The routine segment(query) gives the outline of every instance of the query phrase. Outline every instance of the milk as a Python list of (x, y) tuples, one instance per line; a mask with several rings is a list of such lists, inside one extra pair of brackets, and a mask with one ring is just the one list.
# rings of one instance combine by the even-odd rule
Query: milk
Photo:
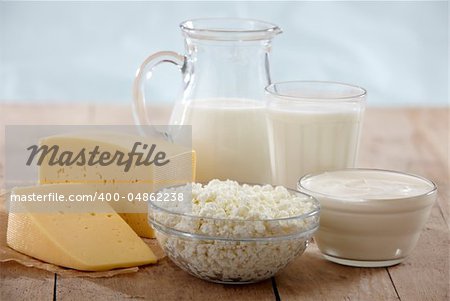
[(184, 116), (184, 120), (177, 122), (192, 125), (192, 146), (197, 154), (197, 181), (203, 182), (218, 178), (223, 180), (230, 179), (242, 182), (253, 183), (270, 183), (271, 179), (270, 161), (268, 145), (267, 129), (264, 102), (248, 99), (227, 98), (217, 99), (197, 99), (184, 106), (184, 114), (175, 113)]
[(273, 179), (274, 184), (287, 186), (292, 189), (296, 189), (298, 179), (307, 173), (344, 168), (354, 166), (357, 155), (359, 137), (362, 115), (359, 107), (341, 108), (335, 105), (327, 105), (323, 106), (300, 106), (287, 108), (281, 107), (268, 107), (268, 127), (271, 152)]
[(311, 194), (319, 200), (321, 205), (320, 227), (314, 236), (319, 248), (326, 258), (332, 261), (344, 264), (358, 266), (386, 266), (398, 263), (405, 259), (411, 252), (419, 239), (420, 233), (428, 217), (436, 196), (436, 188), (433, 183), (425, 179), (410, 175), (394, 172), (378, 170), (353, 169), (340, 171), (327, 172), (302, 179), (299, 189), (304, 192)]

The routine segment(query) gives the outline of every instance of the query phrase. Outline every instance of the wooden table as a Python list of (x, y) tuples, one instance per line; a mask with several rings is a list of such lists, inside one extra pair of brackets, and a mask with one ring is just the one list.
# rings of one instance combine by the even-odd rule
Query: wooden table
[[(236, 286), (212, 284), (190, 276), (166, 259), (157, 265), (144, 268), (137, 273), (101, 279), (79, 278), (68, 278), (13, 263), (0, 263), (0, 300), (212, 300), (404, 300), (449, 300), (449, 166), (448, 162), (449, 108), (368, 108), (365, 119), (359, 162), (361, 167), (373, 167), (400, 170), (419, 174), (434, 180), (439, 188), (439, 196), (417, 246), (410, 257), (400, 265), (387, 268), (353, 268), (334, 264), (323, 259), (313, 243), (305, 253), (273, 278), (257, 284)], [(0, 105), (0, 123), (2, 127), (6, 124), (133, 124), (129, 107), (84, 105), (12, 105)], [(157, 116), (166, 116), (166, 110), (155, 110)], [(0, 138), (0, 145), (3, 150), (4, 134)], [(3, 158), (0, 162), (0, 171), (4, 166)]]

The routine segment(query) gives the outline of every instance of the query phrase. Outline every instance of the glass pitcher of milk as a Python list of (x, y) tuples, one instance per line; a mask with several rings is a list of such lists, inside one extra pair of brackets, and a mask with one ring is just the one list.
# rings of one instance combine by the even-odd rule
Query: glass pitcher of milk
[[(277, 26), (267, 22), (243, 19), (230, 19), (200, 19), (183, 22), (180, 27), (184, 37), (186, 53), (183, 55), (167, 51), (159, 52), (149, 56), (138, 70), (134, 84), (134, 112), (136, 123), (140, 125), (152, 124), (146, 111), (145, 80), (149, 78), (157, 65), (167, 62), (177, 66), (182, 73), (183, 85), (183, 92), (175, 104), (170, 121), (171, 125), (192, 125), (192, 146), (197, 154), (197, 181), (208, 181), (212, 179), (228, 179), (253, 183), (270, 183), (271, 179), (270, 159), (265, 114), (264, 87), (270, 84), (269, 61), (268, 57), (271, 47), (271, 39), (283, 31)], [(176, 132), (166, 133), (170, 140), (176, 140)]]

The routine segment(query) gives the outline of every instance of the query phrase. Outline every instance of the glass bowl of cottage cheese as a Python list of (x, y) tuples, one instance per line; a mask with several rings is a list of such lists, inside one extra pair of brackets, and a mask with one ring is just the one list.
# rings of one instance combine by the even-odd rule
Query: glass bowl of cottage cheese
[(213, 180), (206, 184), (195, 183), (167, 188), (158, 191), (149, 204), (149, 221), (155, 230), (157, 240), (170, 259), (182, 269), (197, 277), (211, 282), (238, 284), (258, 282), (273, 276), (295, 258), (304, 252), (310, 239), (319, 226), (319, 203), (311, 196), (279, 186), (240, 184), (234, 181)]

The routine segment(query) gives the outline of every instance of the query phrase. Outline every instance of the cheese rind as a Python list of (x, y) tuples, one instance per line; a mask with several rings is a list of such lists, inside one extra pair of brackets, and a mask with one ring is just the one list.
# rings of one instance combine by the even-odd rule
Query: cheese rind
[[(101, 202), (91, 203), (74, 203), (58, 204), (58, 211), (38, 210), (38, 206), (48, 206), (48, 204), (33, 202), (21, 202), (12, 204), (8, 218), (7, 239), (8, 246), (20, 252), (46, 262), (70, 268), (87, 271), (98, 271), (156, 263), (157, 259), (151, 250), (110, 206), (106, 203)], [(32, 187), (15, 188), (12, 193), (21, 195), (35, 193), (45, 194), (51, 192), (57, 192), (66, 196), (74, 191), (81, 190), (84, 194), (88, 189), (86, 185), (70, 184), (55, 184)]]

